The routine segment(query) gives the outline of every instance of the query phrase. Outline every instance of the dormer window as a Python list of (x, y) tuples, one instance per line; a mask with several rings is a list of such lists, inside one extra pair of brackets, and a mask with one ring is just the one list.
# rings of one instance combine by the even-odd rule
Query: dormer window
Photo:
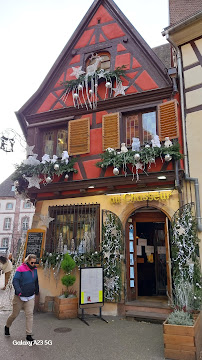
[(88, 58), (86, 62), (86, 67), (90, 66), (88, 65), (94, 65), (97, 60), (98, 56), (99, 57), (101, 58), (101, 62), (100, 60), (99, 63), (97, 67), (97, 69), (102, 69), (106, 71), (109, 71), (110, 69), (110, 59), (111, 57), (109, 53), (107, 52), (100, 52), (98, 53), (97, 53)]

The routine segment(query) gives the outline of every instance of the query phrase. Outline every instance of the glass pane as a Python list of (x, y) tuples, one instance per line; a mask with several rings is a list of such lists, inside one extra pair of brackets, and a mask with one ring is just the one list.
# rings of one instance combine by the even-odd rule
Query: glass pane
[(134, 267), (130, 267), (130, 279), (134, 279)]
[(56, 154), (59, 158), (60, 156), (61, 158), (62, 152), (66, 150), (67, 152), (67, 137), (68, 131), (66, 130), (59, 130), (57, 136), (57, 145)]
[(129, 146), (133, 145), (132, 144), (132, 138), (134, 137), (139, 138), (139, 132), (138, 119), (138, 115), (136, 114), (137, 115), (132, 115), (127, 117), (126, 120), (126, 144)]
[(143, 136), (143, 140), (144, 142), (148, 142), (151, 141), (152, 138), (155, 134), (156, 136), (156, 112), (154, 111), (155, 112), (150, 112), (142, 114), (142, 118)]
[(44, 135), (44, 154), (47, 154), (51, 156), (52, 158), (53, 154), (54, 139), (54, 135), (53, 132), (46, 132)]
[(130, 254), (130, 265), (134, 265), (134, 261), (133, 254)]
[(134, 253), (132, 252), (134, 252), (133, 241), (130, 241), (130, 252)]
[(130, 287), (134, 287), (134, 280), (130, 280)]

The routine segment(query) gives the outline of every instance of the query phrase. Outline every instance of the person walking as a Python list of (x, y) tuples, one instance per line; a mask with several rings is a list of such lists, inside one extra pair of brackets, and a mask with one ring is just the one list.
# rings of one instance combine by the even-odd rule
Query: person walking
[(9, 276), (10, 278), (11, 272), (13, 267), (11, 261), (4, 256), (0, 256), (0, 268), (5, 274), (5, 285), (3, 289), (1, 290), (5, 290), (6, 288), (7, 283), (8, 285)]
[(13, 279), (13, 284), (15, 291), (13, 302), (13, 308), (12, 313), (7, 320), (5, 327), (5, 335), (10, 336), (9, 329), (15, 319), (19, 314), (20, 310), (23, 308), (25, 312), (26, 318), (26, 340), (29, 341), (34, 342), (34, 339), (32, 338), (33, 316), (34, 307), (35, 301), (35, 295), (39, 295), (39, 288), (37, 270), (36, 265), (36, 255), (30, 253), (25, 259), (23, 264), (17, 268), (15, 275)]

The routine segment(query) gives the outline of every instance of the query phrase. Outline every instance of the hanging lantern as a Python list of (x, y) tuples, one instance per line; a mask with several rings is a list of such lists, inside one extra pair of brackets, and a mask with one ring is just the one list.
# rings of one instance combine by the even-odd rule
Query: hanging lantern
[(78, 86), (78, 89), (79, 91), (83, 89), (83, 87), (80, 83)]
[(55, 163), (57, 164), (54, 164), (54, 168), (57, 172), (59, 169), (59, 164)]
[(170, 154), (166, 154), (165, 157), (165, 161), (168, 162), (172, 160), (172, 156)]
[(111, 88), (111, 83), (110, 82), (106, 82), (105, 86), (107, 87), (105, 88), (109, 88), (107, 89)]
[(140, 159), (140, 154), (138, 153), (137, 152), (134, 156), (134, 158), (138, 163)]
[(79, 97), (80, 96), (76, 93), (74, 93), (73, 96), (74, 99), (78, 99)]
[(113, 174), (117, 176), (118, 174), (119, 176), (119, 169), (115, 167), (113, 170)]
[(69, 177), (69, 175), (67, 173), (65, 176), (65, 179), (68, 179)]
[(50, 178), (49, 175), (46, 179), (46, 183), (48, 184), (52, 182), (51, 176)]

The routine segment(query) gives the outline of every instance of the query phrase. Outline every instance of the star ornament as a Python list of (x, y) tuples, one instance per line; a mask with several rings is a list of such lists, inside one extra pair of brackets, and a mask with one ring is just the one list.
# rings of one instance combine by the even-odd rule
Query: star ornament
[(49, 214), (47, 215), (40, 215), (40, 217), (42, 225), (46, 226), (48, 229), (49, 227), (50, 222), (54, 220), (55, 218), (50, 217)]
[(130, 86), (123, 86), (122, 82), (120, 80), (116, 86), (116, 88), (113, 88), (113, 89), (115, 93), (114, 92), (114, 97), (118, 96), (119, 95), (125, 95), (125, 90)]
[(77, 68), (76, 67), (72, 67), (73, 71), (70, 75), (70, 76), (74, 76), (78, 79), (80, 75), (84, 74), (85, 72), (81, 70), (82, 66), (81, 66)]
[(41, 181), (40, 177), (39, 179), (38, 176), (34, 176), (32, 177), (25, 177), (25, 179), (29, 182), (28, 187), (29, 188), (35, 187), (39, 189), (40, 189), (40, 185), (39, 184)]

